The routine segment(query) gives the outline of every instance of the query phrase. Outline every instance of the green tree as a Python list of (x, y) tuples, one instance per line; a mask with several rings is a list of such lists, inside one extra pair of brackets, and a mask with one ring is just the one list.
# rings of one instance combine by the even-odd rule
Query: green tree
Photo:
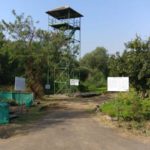
[(95, 50), (90, 53), (88, 53), (82, 58), (80, 62), (81, 66), (83, 66), (87, 67), (91, 69), (97, 69), (97, 70), (102, 72), (105, 77), (107, 77), (108, 73), (108, 67), (107, 65), (108, 61), (108, 57), (107, 50), (105, 48), (101, 47), (97, 47)]
[[(0, 26), (0, 51), (1, 63), (0, 65), (3, 71), (0, 74), (1, 77), (6, 78), (6, 85), (10, 80), (12, 85), (15, 76), (25, 76), (28, 82), (28, 87), (37, 95), (43, 91), (43, 86), (46, 82), (47, 74), (49, 74), (49, 79), (53, 82), (53, 72), (54, 68), (66, 61), (70, 62), (69, 66), (78, 65), (77, 60), (76, 62), (75, 54), (78, 48), (76, 46), (72, 49), (68, 48), (69, 45), (63, 32), (55, 32), (55, 33), (36, 28), (36, 21), (35, 23), (30, 15), (26, 17), (23, 13), (19, 15), (13, 10), (12, 12), (15, 18), (14, 22), (7, 22), (4, 20), (1, 21)], [(5, 74), (9, 69), (7, 79)], [(6, 35), (4, 40), (3, 35)]]
[(146, 40), (148, 41), (143, 41), (138, 35), (134, 40), (130, 41), (129, 42), (125, 44), (126, 48), (126, 49), (121, 56), (118, 52), (116, 55), (114, 55), (110, 56), (109, 59), (108, 63), (109, 73), (110, 76), (129, 76), (130, 78), (130, 82), (135, 89), (140, 92), (142, 92), (142, 96), (146, 96), (148, 91), (150, 88), (150, 39)]
[(122, 56), (124, 60), (125, 60), (127, 65), (127, 69), (126, 71), (127, 73), (130, 77), (131, 82), (136, 89), (138, 91), (142, 91), (143, 95), (144, 96), (150, 88), (150, 83), (149, 85), (150, 79), (150, 37), (147, 41), (143, 41), (140, 37), (137, 36), (134, 40), (127, 43), (126, 46), (127, 50), (124, 52)]
[(84, 89), (91, 91), (99, 91), (97, 90), (101, 87), (105, 87), (106, 85), (106, 78), (108, 74), (108, 57), (107, 50), (105, 48), (101, 47), (97, 47), (95, 50), (87, 54), (80, 60), (81, 72), (81, 80), (83, 81)]

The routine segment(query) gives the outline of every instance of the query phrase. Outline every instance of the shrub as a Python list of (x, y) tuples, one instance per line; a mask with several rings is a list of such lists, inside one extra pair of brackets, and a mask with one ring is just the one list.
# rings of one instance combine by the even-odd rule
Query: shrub
[(107, 114), (112, 117), (115, 117), (116, 115), (116, 108), (115, 104), (116, 106), (116, 101), (110, 101), (112, 102), (105, 103), (100, 107), (101, 111)]
[(143, 115), (146, 120), (150, 120), (150, 99), (146, 99), (144, 100), (143, 100), (141, 104), (142, 104), (142, 109), (143, 107), (142, 111)]
[(150, 119), (150, 100), (148, 99), (142, 100), (135, 91), (131, 91), (128, 93), (124, 93), (118, 94), (116, 98), (115, 98), (111, 101), (107, 103), (104, 103), (101, 107), (101, 111), (113, 117), (117, 117), (117, 115), (120, 119), (128, 121), (132, 120), (140, 122), (144, 120), (142, 119), (146, 119), (146, 120)]
[[(86, 87), (87, 90), (91, 92), (100, 92), (102, 89), (99, 87), (107, 87), (106, 86), (106, 80), (102, 72), (95, 70), (93, 70), (93, 71), (89, 76), (85, 82), (83, 83), (84, 87)], [(105, 92), (106, 90), (106, 88), (105, 88)]]

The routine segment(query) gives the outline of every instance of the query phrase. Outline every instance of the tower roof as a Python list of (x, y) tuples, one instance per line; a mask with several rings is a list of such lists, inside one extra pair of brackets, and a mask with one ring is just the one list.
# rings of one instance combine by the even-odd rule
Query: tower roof
[(60, 7), (46, 12), (47, 14), (52, 16), (53, 17), (57, 19), (64, 19), (77, 18), (82, 17), (84, 16), (70, 7), (68, 6), (62, 6), (64, 7)]

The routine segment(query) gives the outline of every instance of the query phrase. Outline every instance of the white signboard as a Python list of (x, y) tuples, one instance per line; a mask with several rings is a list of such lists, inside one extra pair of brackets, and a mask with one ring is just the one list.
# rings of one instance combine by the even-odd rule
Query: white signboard
[(50, 88), (50, 84), (46, 84), (45, 87), (45, 89), (49, 90)]
[(79, 86), (79, 79), (70, 79), (70, 85), (73, 86)]
[(15, 77), (15, 90), (18, 91), (25, 91), (25, 87), (26, 89), (25, 84), (25, 78), (19, 77)]
[(108, 77), (107, 80), (107, 91), (111, 91), (114, 92), (112, 91), (116, 92), (119, 91), (117, 92), (121, 91), (119, 92), (128, 91), (129, 91), (129, 77)]

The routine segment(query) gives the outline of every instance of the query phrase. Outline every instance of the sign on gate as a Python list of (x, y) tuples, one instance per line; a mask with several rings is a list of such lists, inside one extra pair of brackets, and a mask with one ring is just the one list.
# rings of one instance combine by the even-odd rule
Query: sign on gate
[(70, 79), (70, 85), (73, 86), (79, 86), (79, 79)]
[(45, 87), (46, 90), (49, 90), (50, 88), (50, 84), (46, 84)]

